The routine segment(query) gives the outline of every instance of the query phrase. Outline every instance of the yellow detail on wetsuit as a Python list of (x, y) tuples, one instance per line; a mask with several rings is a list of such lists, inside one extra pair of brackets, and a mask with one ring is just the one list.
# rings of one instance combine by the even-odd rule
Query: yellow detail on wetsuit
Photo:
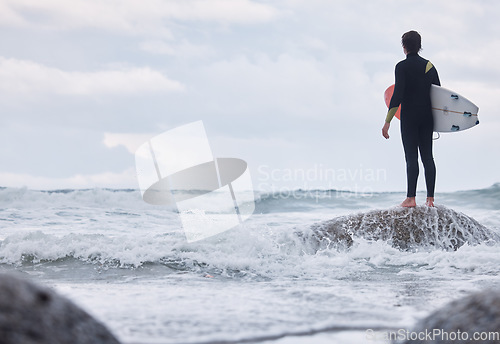
[(394, 107), (390, 109), (389, 108), (386, 119), (386, 123), (390, 123), (397, 111), (399, 107)]
[(429, 60), (428, 63), (427, 62), (425, 73), (426, 73), (433, 68), (433, 65)]

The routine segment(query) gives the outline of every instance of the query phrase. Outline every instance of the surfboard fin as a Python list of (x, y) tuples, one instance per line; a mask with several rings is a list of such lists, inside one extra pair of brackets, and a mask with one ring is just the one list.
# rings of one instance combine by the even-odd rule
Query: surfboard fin
[(451, 97), (452, 99), (457, 100), (459, 99), (459, 96), (455, 94), (452, 94)]
[(472, 115), (472, 113), (470, 112), (465, 112), (462, 114), (466, 117), (471, 117)]
[(451, 130), (452, 131), (459, 131), (460, 129), (460, 127), (456, 125), (452, 125)]

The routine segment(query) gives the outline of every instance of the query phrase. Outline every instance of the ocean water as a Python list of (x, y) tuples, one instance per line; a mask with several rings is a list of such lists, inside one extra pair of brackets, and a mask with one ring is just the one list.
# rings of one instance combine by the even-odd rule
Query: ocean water
[[(254, 343), (386, 343), (384, 334), (412, 327), (417, 320), (448, 302), (482, 289), (500, 287), (500, 244), (471, 246), (465, 245), (455, 251), (427, 248), (402, 251), (381, 240), (356, 239), (349, 250), (327, 249), (314, 252), (299, 234), (308, 232), (312, 224), (343, 215), (393, 207), (404, 198), (404, 193), (383, 193), (361, 194), (334, 191), (298, 190), (290, 193), (256, 194), (256, 211), (244, 225), (202, 241), (187, 244), (177, 212), (172, 209), (144, 203), (138, 190), (112, 190), (106, 189), (41, 191), (13, 188), (0, 188), (0, 272), (15, 270), (51, 287), (71, 299), (105, 324), (123, 343), (200, 343), (231, 342)], [(437, 203), (470, 216), (500, 235), (500, 183), (485, 189), (437, 194)], [(418, 194), (417, 199), (424, 200), (426, 195)]]

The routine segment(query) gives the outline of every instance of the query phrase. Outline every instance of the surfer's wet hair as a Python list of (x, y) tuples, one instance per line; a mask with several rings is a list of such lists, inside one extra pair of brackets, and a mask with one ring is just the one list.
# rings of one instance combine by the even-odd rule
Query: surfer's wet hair
[(421, 37), (419, 33), (415, 31), (410, 31), (405, 33), (404, 33), (402, 37), (402, 46), (406, 49), (407, 53), (418, 53), (421, 49)]

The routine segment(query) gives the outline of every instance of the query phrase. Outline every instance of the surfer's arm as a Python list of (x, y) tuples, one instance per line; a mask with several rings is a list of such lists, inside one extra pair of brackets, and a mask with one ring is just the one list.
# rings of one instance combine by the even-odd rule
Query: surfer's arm
[(384, 122), (384, 125), (382, 129), (382, 133), (383, 137), (386, 137), (384, 138), (389, 139), (389, 134), (388, 132), (390, 127), (390, 123), (386, 122), (385, 124)]
[(397, 107), (390, 108), (387, 113), (385, 122), (389, 124), (395, 115), (398, 109), (398, 105)]
[(401, 103), (404, 89), (405, 87), (405, 81), (404, 72), (403, 72), (400, 64), (397, 64), (395, 70), (395, 85), (394, 92), (389, 105), (389, 110), (388, 110), (385, 122), (389, 124), (396, 113)]

